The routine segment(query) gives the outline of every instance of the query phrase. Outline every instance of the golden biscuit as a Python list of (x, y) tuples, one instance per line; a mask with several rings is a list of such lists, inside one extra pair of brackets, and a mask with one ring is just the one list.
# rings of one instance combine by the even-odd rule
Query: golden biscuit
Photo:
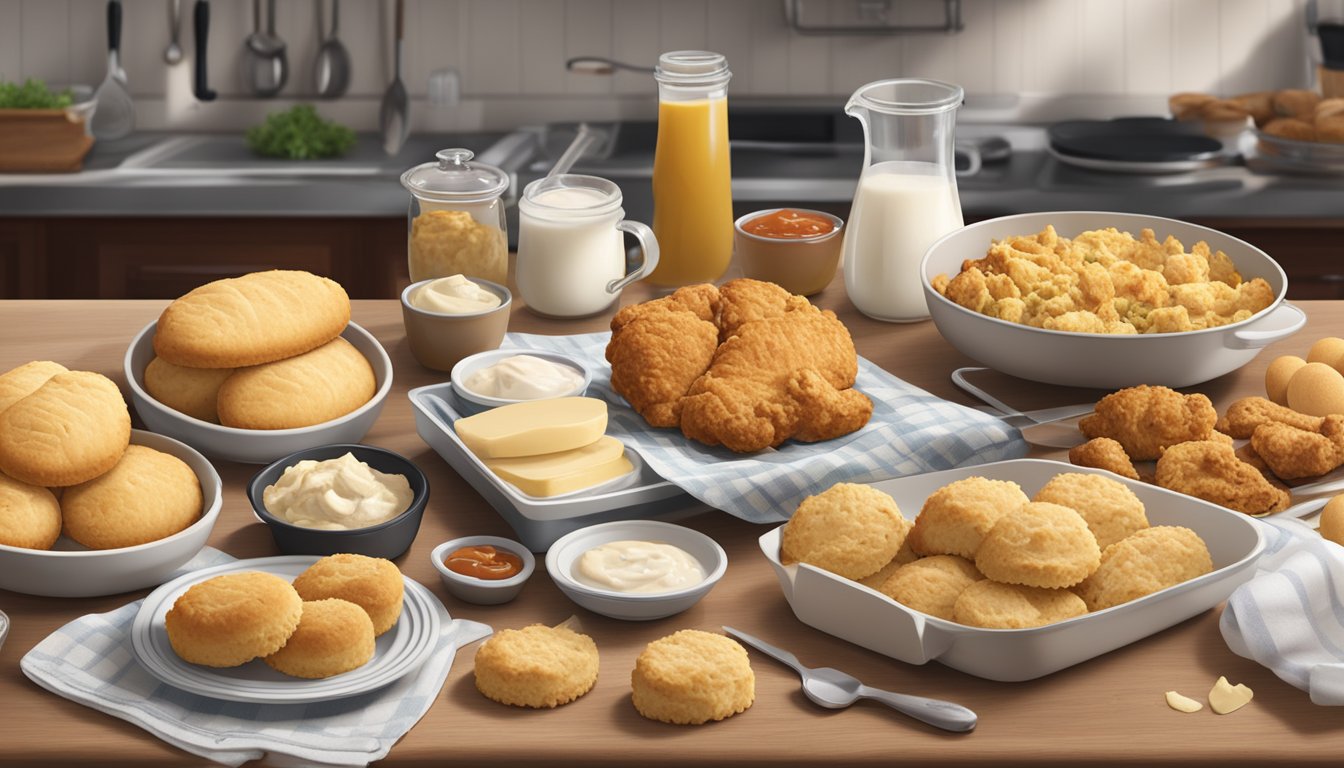
[(957, 555), (973, 560), (983, 538), (1001, 516), (1026, 504), (1030, 500), (1016, 483), (975, 477), (968, 477), (940, 488), (927, 498), (910, 534), (912, 547), (916, 553), (924, 555), (943, 554)]
[(263, 659), (268, 666), (290, 676), (311, 679), (326, 678), (356, 669), (369, 661), (374, 654), (375, 642), (372, 623), (365, 611), (355, 604), (338, 598), (303, 602), (300, 620), (297, 627), (281, 649)]
[(24, 482), (45, 486), (69, 486), (90, 480), (110, 470), (120, 459), (129, 443), (131, 427), (129, 412), (116, 384), (100, 374), (88, 372), (66, 372), (54, 375), (31, 394), (21, 399), (0, 413), (0, 471)]
[(20, 399), (35, 391), (44, 383), (54, 375), (69, 371), (65, 367), (57, 363), (48, 361), (34, 361), (19, 366), (0, 375), (0, 411), (4, 410)]
[(372, 398), (376, 389), (375, 375), (366, 358), (344, 338), (336, 338), (312, 351), (284, 360), (235, 371), (220, 387), (217, 402), (220, 423), (224, 426), (247, 429), (288, 429), (315, 425), (341, 417), (362, 406)]
[(916, 561), (921, 558), (911, 549), (908, 534), (896, 555), (885, 565), (875, 573), (857, 580), (860, 584), (876, 590), (898, 569), (905, 564)]
[(1081, 597), (1067, 589), (1049, 589), (1008, 584), (985, 579), (973, 583), (962, 592), (954, 606), (954, 621), (965, 625), (995, 629), (1017, 629), (1038, 627), (1086, 614), (1088, 608)]
[(1091, 611), (1098, 611), (1133, 600), (1211, 572), (1213, 568), (1210, 554), (1203, 540), (1192, 529), (1176, 526), (1156, 526), (1139, 531), (1107, 548), (1095, 573), (1081, 584), (1077, 590)]
[(506, 629), (496, 633), (481, 646), (475, 655), (475, 680), (477, 689), (489, 699), (505, 704), (536, 708), (551, 708), (571, 702), (591, 690), (597, 679), (599, 664), (598, 648), (590, 637), (565, 627), (550, 627), (538, 624), (518, 630)]
[(900, 603), (918, 611), (947, 620), (954, 620), (954, 606), (962, 591), (984, 577), (971, 562), (961, 557), (948, 555), (938, 555), (917, 560), (898, 569), (878, 590)]
[(1169, 107), (1175, 119), (1183, 121), (1201, 119), (1201, 111), (1204, 105), (1217, 101), (1216, 97), (1205, 93), (1184, 92), (1173, 94), (1168, 101)]
[(277, 361), (313, 350), (338, 336), (350, 320), (349, 296), (337, 282), (302, 271), (274, 270), (211, 282), (195, 289), (170, 304), (160, 316), (153, 342), (156, 355), (176, 365), (199, 368), (235, 368)]
[(1314, 123), (1290, 117), (1282, 117), (1270, 121), (1262, 127), (1264, 133), (1286, 139), (1301, 141), (1314, 141), (1318, 138)]
[(639, 713), (649, 719), (676, 724), (698, 724), (721, 720), (746, 710), (752, 705), (755, 695), (755, 680), (746, 651), (737, 643), (726, 636), (697, 630), (682, 630), (649, 643), (637, 659), (631, 678), (633, 704)]
[(61, 533), (61, 511), (56, 497), (46, 488), (24, 483), (0, 473), (0, 544), (31, 549), (50, 550)]
[(194, 418), (212, 423), (218, 423), (217, 399), (220, 386), (234, 372), (233, 368), (204, 369), (178, 366), (156, 357), (150, 361), (144, 373), (144, 388), (155, 400), (172, 409)]
[(1321, 96), (1314, 91), (1303, 89), (1285, 89), (1275, 92), (1272, 98), (1272, 104), (1276, 113), (1281, 116), (1291, 118), (1297, 118), (1309, 122), (1314, 119), (1316, 106), (1321, 102)]
[(216, 576), (194, 585), (179, 596), (165, 618), (167, 634), (174, 651), (184, 660), (190, 663), (222, 668), (240, 666), (255, 658), (268, 656), (283, 647), (300, 622), (303, 601), (287, 581), (272, 574), (249, 571)]
[(1064, 473), (1054, 477), (1034, 496), (1034, 501), (1058, 504), (1075, 510), (1086, 522), (1101, 550), (1137, 531), (1149, 527), (1144, 505), (1132, 491), (1122, 483), (1100, 475), (1077, 473)]
[(780, 556), (784, 564), (804, 562), (850, 579), (861, 579), (877, 572), (892, 560), (900, 549), (911, 526), (890, 496), (867, 485), (840, 482), (819, 494), (805, 498), (782, 532)]
[(362, 607), (369, 615), (373, 623), (375, 635), (381, 635), (395, 624), (401, 613), (404, 593), (404, 579), (396, 565), (389, 560), (354, 554), (336, 554), (319, 559), (295, 579), (293, 585), (304, 600), (311, 601), (336, 598), (352, 602)]
[(202, 511), (203, 497), (199, 481), (193, 470), (181, 459), (142, 445), (130, 445), (120, 461), (108, 472), (92, 480), (66, 489), (61, 501), (65, 534), (90, 549), (108, 549), (134, 546), (168, 537), (185, 529), (199, 519)]
[(1046, 502), (1030, 502), (1002, 517), (986, 535), (975, 557), (976, 566), (986, 577), (999, 582), (1045, 588), (1064, 588), (1076, 585), (1097, 569), (1101, 554), (1096, 539), (1079, 513), (1068, 507)]

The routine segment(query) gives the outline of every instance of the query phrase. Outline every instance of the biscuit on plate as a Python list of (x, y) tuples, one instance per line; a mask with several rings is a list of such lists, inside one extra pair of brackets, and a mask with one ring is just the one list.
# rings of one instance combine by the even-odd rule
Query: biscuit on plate
[(599, 656), (597, 646), (590, 637), (563, 626), (552, 627), (536, 624), (519, 630), (505, 629), (494, 634), (478, 650), (475, 657), (475, 683), (479, 691), (489, 699), (508, 705), (536, 708), (551, 708), (571, 702), (591, 690), (597, 679)]
[(303, 600), (286, 580), (275, 575), (253, 571), (247, 571), (217, 576), (195, 584), (178, 597), (165, 617), (166, 630), (172, 647), (179, 657), (190, 663), (219, 668), (240, 666), (255, 658), (268, 656), (283, 647), (300, 622)]
[(293, 585), (304, 600), (311, 601), (336, 598), (352, 602), (362, 607), (369, 615), (374, 627), (375, 635), (381, 635), (395, 624), (401, 613), (404, 593), (404, 579), (396, 565), (389, 560), (354, 554), (336, 554), (319, 559), (295, 579)]
[(219, 280), (198, 287), (171, 303), (159, 317), (153, 343), (156, 355), (176, 365), (199, 368), (231, 368), (258, 365), (299, 355), (314, 349), (338, 336), (350, 320), (350, 301), (345, 291), (337, 282), (302, 271), (272, 270)]
[(698, 724), (721, 720), (749, 709), (755, 698), (755, 679), (745, 649), (735, 641), (723, 635), (696, 630), (682, 630), (648, 644), (638, 657), (631, 678), (633, 704), (639, 713), (649, 719), (676, 724)]
[(312, 351), (277, 362), (237, 370), (222, 383), (217, 398), (219, 421), (223, 426), (247, 429), (272, 430), (312, 426), (344, 416), (368, 402), (376, 392), (375, 375), (367, 359), (345, 339), (338, 337)]
[(0, 473), (0, 544), (31, 549), (50, 550), (61, 533), (61, 511), (56, 497), (47, 488), (24, 483)]
[(120, 461), (108, 472), (90, 481), (66, 489), (60, 501), (65, 533), (77, 542), (91, 549), (108, 549), (133, 546), (165, 538), (184, 530), (201, 517), (203, 497), (199, 480), (193, 470), (179, 458), (142, 445), (130, 445)]
[(915, 610), (947, 620), (954, 620), (954, 605), (961, 592), (975, 582), (984, 578), (974, 564), (964, 558), (950, 555), (938, 555), (917, 560), (899, 568), (879, 587), (879, 591), (900, 603)]
[(901, 548), (911, 524), (901, 514), (895, 502), (890, 496), (867, 485), (839, 482), (824, 491), (803, 501), (784, 528), (781, 539), (780, 557), (784, 564), (803, 562), (850, 579), (861, 579), (877, 572), (890, 562)]
[(0, 375), (0, 411), (4, 410), (15, 402), (33, 392), (54, 375), (69, 371), (63, 365), (49, 361), (34, 361), (19, 366)]
[(203, 368), (189, 368), (172, 364), (156, 356), (149, 363), (144, 372), (144, 383), (146, 391), (158, 402), (178, 412), (206, 422), (218, 423), (217, 399), (220, 386), (234, 372), (232, 368), (207, 369)]
[(338, 598), (303, 602), (300, 623), (281, 649), (263, 659), (268, 666), (290, 676), (312, 679), (326, 678), (356, 669), (369, 661), (374, 654), (375, 642), (372, 623), (365, 611), (355, 604)]
[(1211, 572), (1213, 568), (1210, 554), (1204, 541), (1191, 529), (1178, 526), (1156, 526), (1139, 531), (1107, 548), (1102, 556), (1100, 567), (1076, 589), (1091, 611), (1098, 611), (1133, 600)]
[(1045, 588), (1062, 588), (1076, 585), (1096, 570), (1100, 561), (1101, 551), (1085, 520), (1074, 509), (1047, 502), (1030, 502), (999, 519), (985, 537), (975, 557), (976, 566), (987, 578), (1006, 583)]
[(1042, 626), (1086, 614), (1087, 607), (1082, 598), (1068, 589), (1049, 589), (1002, 583), (986, 579), (973, 583), (962, 592), (954, 605), (954, 621), (965, 625), (994, 629), (1018, 629)]
[(129, 412), (116, 383), (97, 373), (73, 371), (56, 374), (31, 393), (0, 413), (0, 470), (20, 481), (43, 486), (69, 486), (90, 480), (110, 470), (120, 459), (129, 443), (131, 428)]
[(973, 559), (984, 536), (1001, 516), (1020, 507), (1030, 500), (1016, 483), (973, 476), (952, 483), (937, 490), (926, 499), (910, 534), (911, 547), (920, 555), (948, 554)]
[(1058, 504), (1075, 510), (1086, 522), (1101, 550), (1137, 531), (1149, 527), (1144, 505), (1132, 491), (1121, 482), (1100, 475), (1080, 473), (1063, 473), (1052, 478), (1034, 497), (1034, 501)]

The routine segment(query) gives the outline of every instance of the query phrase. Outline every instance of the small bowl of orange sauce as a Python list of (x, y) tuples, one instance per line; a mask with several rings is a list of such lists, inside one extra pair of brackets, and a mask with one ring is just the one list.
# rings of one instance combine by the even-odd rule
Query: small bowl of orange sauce
[(740, 217), (735, 223), (735, 249), (737, 258), (746, 277), (775, 283), (795, 294), (812, 295), (824, 289), (834, 277), (841, 252), (843, 220), (836, 216), (820, 211), (795, 208), (782, 208), (753, 212)]
[(431, 554), (431, 560), (449, 593), (462, 601), (482, 605), (502, 604), (513, 600), (521, 591), (525, 583), (535, 570), (535, 559), (531, 552), (520, 543), (506, 538), (485, 535), (464, 537), (445, 542), (435, 547)]

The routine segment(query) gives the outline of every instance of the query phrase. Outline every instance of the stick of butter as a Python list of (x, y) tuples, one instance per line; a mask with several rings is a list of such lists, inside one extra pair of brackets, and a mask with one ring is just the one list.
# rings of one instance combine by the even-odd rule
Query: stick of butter
[(569, 397), (520, 402), (492, 409), (476, 415), (459, 419), (453, 425), (458, 437), (481, 460), (533, 456), (572, 450), (594, 443), (605, 434), (607, 423), (607, 406), (603, 400), (583, 397)]
[(609, 436), (603, 436), (594, 443), (576, 449), (537, 456), (485, 460), (486, 465), (500, 477), (518, 487), (522, 492), (535, 497), (550, 497), (590, 487), (630, 472), (634, 467), (625, 456), (623, 443)]

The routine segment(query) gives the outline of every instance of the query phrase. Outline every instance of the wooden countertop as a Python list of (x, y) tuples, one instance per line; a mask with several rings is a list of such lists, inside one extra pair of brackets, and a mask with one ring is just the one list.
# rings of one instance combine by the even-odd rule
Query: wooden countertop
[[(1092, 661), (1035, 681), (1011, 684), (983, 681), (932, 663), (919, 668), (894, 661), (809, 628), (794, 618), (755, 540), (767, 529), (712, 511), (684, 523), (712, 535), (729, 552), (729, 571), (709, 596), (684, 614), (648, 623), (619, 622), (586, 612), (564, 598), (541, 572), (512, 604), (494, 607), (469, 606), (448, 596), (427, 558), (435, 544), (463, 534), (513, 534), (500, 517), (416, 435), (406, 390), (447, 378), (419, 367), (407, 347), (396, 301), (358, 301), (353, 318), (381, 339), (396, 367), (394, 390), (366, 442), (402, 452), (429, 474), (433, 492), (418, 539), (399, 563), (405, 573), (433, 590), (453, 614), (502, 628), (560, 621), (576, 613), (601, 650), (601, 673), (594, 691), (574, 703), (551, 711), (521, 710), (487, 701), (473, 688), (472, 646), (460, 651), (438, 702), (389, 755), (388, 764), (504, 764), (539, 760), (552, 765), (681, 764), (1044, 764), (1123, 763), (1142, 765), (1178, 760), (1190, 764), (1338, 763), (1344, 747), (1339, 710), (1311, 705), (1306, 694), (1280, 681), (1267, 670), (1230, 652), (1218, 632), (1218, 609)], [(817, 708), (804, 698), (794, 672), (752, 651), (758, 694), (753, 708), (726, 721), (699, 727), (677, 727), (644, 720), (630, 704), (629, 674), (645, 643), (684, 627), (712, 630), (727, 622), (793, 651), (808, 665), (838, 667), (875, 686), (957, 701), (979, 712), (979, 727), (967, 735), (943, 734), (870, 701), (838, 713)], [(0, 761), (20, 764), (118, 762), (145, 766), (196, 763), (194, 758), (124, 722), (45, 692), (20, 674), (19, 659), (42, 638), (79, 615), (107, 611), (143, 596), (145, 592), (94, 599), (40, 598), (0, 591), (0, 605), (14, 624), (0, 655)], [(123, 385), (122, 359), (130, 339), (167, 304), (161, 301), (48, 302), (0, 301), (0, 371), (33, 359), (56, 359), (69, 367), (103, 372)], [(870, 321), (852, 309), (838, 280), (814, 301), (838, 311), (864, 355), (899, 377), (950, 400), (970, 402), (948, 379), (953, 368), (973, 364), (943, 341), (932, 323), (893, 325)], [(1302, 302), (1310, 318), (1307, 330), (1265, 352), (1244, 369), (1198, 388), (1222, 407), (1237, 397), (1261, 392), (1264, 367), (1276, 354), (1303, 354), (1314, 339), (1340, 333), (1344, 302)], [(255, 522), (242, 489), (257, 467), (218, 462), (225, 485), (224, 508), (209, 543), (239, 558), (277, 555), (266, 528)], [(1162, 693), (1173, 688), (1200, 700), (1220, 674), (1254, 688), (1255, 701), (1232, 716), (1182, 715), (1166, 707)], [(1023, 408), (1080, 403), (1097, 393), (1053, 388), (996, 376), (993, 391)], [(553, 334), (604, 330), (610, 316), (558, 323), (517, 308), (510, 330)], [(625, 302), (648, 299), (648, 290), (638, 286), (626, 291)]]

